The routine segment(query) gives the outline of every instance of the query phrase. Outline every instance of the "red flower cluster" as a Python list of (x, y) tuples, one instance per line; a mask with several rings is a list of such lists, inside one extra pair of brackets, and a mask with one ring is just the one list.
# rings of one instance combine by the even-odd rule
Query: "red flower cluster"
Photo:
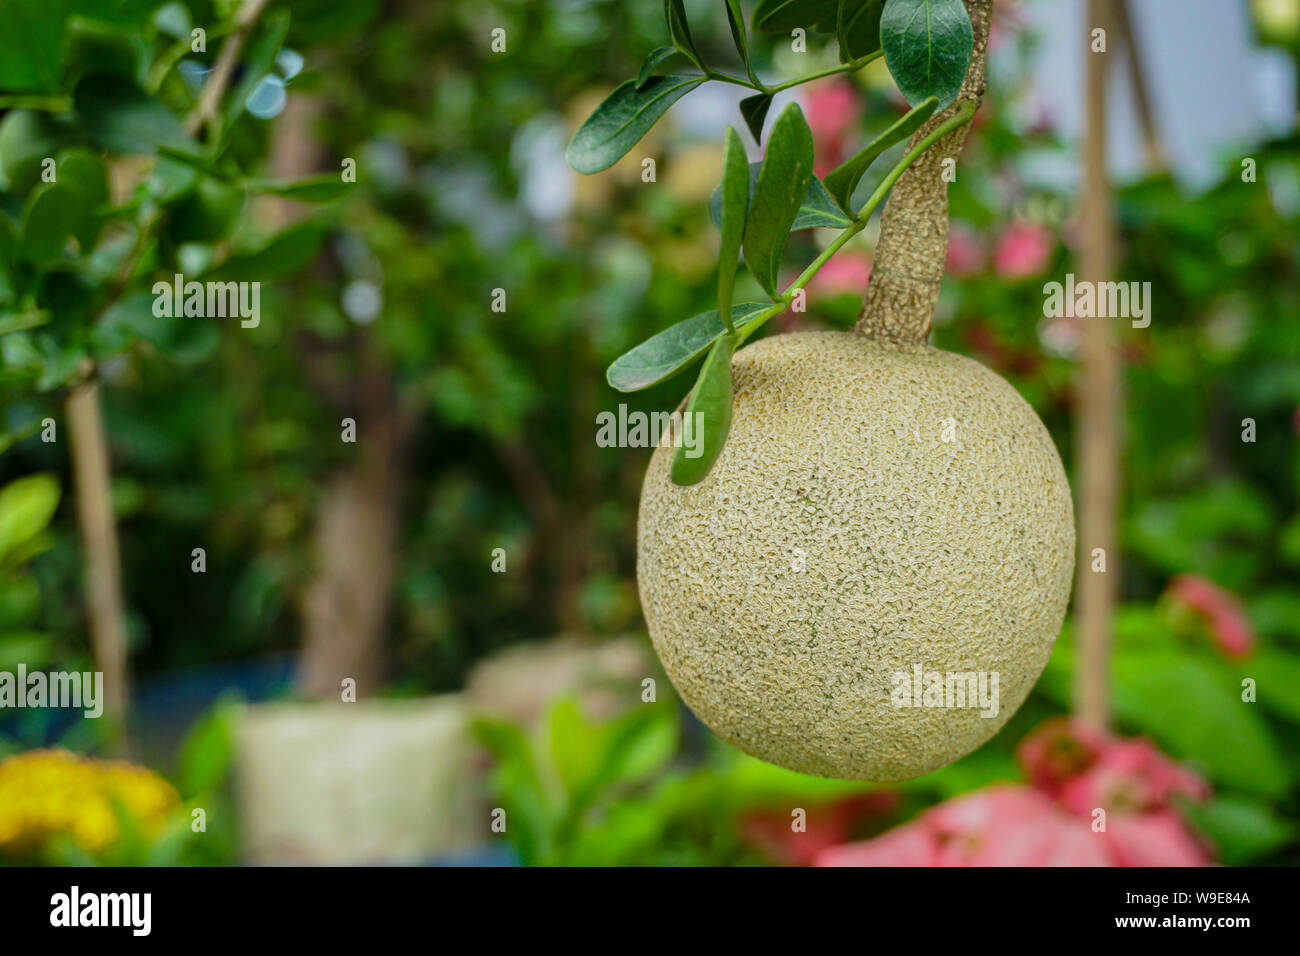
[(827, 848), (815, 854), (815, 866), (1194, 866), (1212, 863), (1206, 850), (1187, 829), (1174, 808), (1174, 797), (1203, 800), (1210, 796), (1206, 782), (1160, 753), (1150, 742), (1140, 739), (1121, 739), (1085, 727), (1065, 717), (1049, 721), (1023, 741), (1017, 753), (1032, 785), (999, 784), (946, 802), (872, 840)]
[(1225, 656), (1236, 658), (1248, 655), (1255, 645), (1254, 631), (1240, 602), (1233, 594), (1201, 575), (1185, 574), (1172, 579), (1168, 592), (1176, 603), (1190, 609), (1202, 618), (1214, 643)]

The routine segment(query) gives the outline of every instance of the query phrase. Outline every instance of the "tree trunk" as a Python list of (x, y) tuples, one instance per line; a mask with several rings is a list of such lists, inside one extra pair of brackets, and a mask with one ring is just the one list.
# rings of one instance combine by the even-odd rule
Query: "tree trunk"
[(104, 676), (104, 712), (115, 725), (114, 736), (125, 734), (129, 680), (125, 619), (121, 585), (120, 558), (111, 493), (109, 458), (99, 399), (98, 383), (89, 371), (87, 377), (71, 386), (66, 407), (77, 516), (83, 549), (83, 565), (85, 570), (87, 613), (94, 665)]
[[(384, 640), (396, 563), (398, 498), (401, 474), (400, 453), (406, 418), (400, 414), (388, 364), (380, 358), (362, 330), (359, 360), (361, 367), (355, 412), (340, 414), (356, 418), (356, 444), (344, 446), (357, 452), (353, 463), (334, 474), (326, 484), (318, 515), (313, 547), (314, 575), (302, 597), (304, 636), (299, 666), (298, 687), (306, 696), (338, 700), (344, 679), (355, 679), (358, 696), (374, 692), (383, 678)], [(323, 107), (318, 98), (292, 95), (276, 126), (270, 158), (273, 175), (287, 180), (317, 173), (321, 158), (310, 128)], [(300, 216), (301, 206), (283, 200), (274, 204), (272, 217), (280, 226)], [(352, 390), (348, 382), (321, 382), (322, 401)]]
[(400, 425), (387, 368), (377, 367), (366, 373), (362, 386), (361, 413), (357, 420), (357, 461), (333, 477), (326, 489), (318, 518), (314, 554), (316, 573), (306, 592), (303, 604), (305, 630), (298, 685), (304, 694), (321, 699), (338, 699), (343, 679), (354, 678), (359, 696), (373, 692), (382, 681), (384, 637), (395, 568), (399, 480)]

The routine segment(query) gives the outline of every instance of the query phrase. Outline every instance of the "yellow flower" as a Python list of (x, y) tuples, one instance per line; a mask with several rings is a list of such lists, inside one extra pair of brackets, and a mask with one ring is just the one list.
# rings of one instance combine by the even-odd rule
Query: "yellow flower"
[(146, 835), (155, 835), (162, 827), (169, 812), (179, 804), (179, 795), (167, 781), (146, 768), (127, 763), (84, 758), (63, 749), (30, 751), (0, 761), (0, 850), (34, 850), (56, 835), (66, 834), (87, 852), (102, 849), (117, 840), (120, 828), (115, 803), (133, 818)]

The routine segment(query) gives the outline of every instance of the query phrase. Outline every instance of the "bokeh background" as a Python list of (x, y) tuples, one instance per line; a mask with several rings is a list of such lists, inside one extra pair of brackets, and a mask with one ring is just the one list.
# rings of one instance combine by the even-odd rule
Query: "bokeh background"
[[(768, 767), (718, 742), (684, 710), (651, 654), (635, 590), (635, 510), (649, 450), (597, 447), (599, 411), (675, 407), (682, 380), (624, 397), (605, 386), (604, 367), (631, 345), (712, 303), (717, 235), (706, 212), (738, 94), (712, 83), (683, 99), (629, 157), (604, 174), (579, 178), (562, 161), (567, 138), (597, 103), (667, 37), (659, 4), (593, 0), (296, 2), (0, 0), (0, 171), (0, 670), (111, 670), (96, 645), (66, 403), (92, 369), (108, 451), (131, 689), (120, 719), (62, 710), (0, 710), (0, 861), (57, 863), (438, 862), (581, 864), (1296, 863), (1300, 809), (1300, 137), (1295, 129), (1300, 0), (1152, 0), (1130, 4), (1161, 148), (1143, 141), (1128, 67), (1116, 64), (1111, 145), (1119, 279), (1152, 283), (1151, 327), (1119, 330), (1123, 361), (1122, 490), (1111, 734), (1072, 724), (1072, 619), (1031, 699), (990, 744), (946, 769), (898, 786), (819, 780)], [(1043, 318), (1043, 284), (1076, 269), (1084, 14), (1077, 1), (997, 0), (988, 91), (952, 186), (949, 266), (933, 334), (936, 345), (976, 357), (1012, 382), (1045, 420), (1074, 479), (1078, 323)], [(823, 173), (905, 109), (882, 63), (799, 89)], [(153, 318), (137, 297), (174, 272), (262, 281), (261, 324)], [(99, 219), (73, 237), (42, 224), (40, 159), (73, 149), (97, 158), (108, 181)], [(852, 326), (870, 272), (874, 227), (839, 253), (810, 286), (809, 311), (777, 318), (768, 332)], [(245, 38), (208, 144), (212, 168), (178, 161), (149, 129), (194, 115), (227, 36)], [(836, 61), (816, 34), (802, 56), (779, 38), (752, 41), (758, 72), (782, 80)], [(735, 66), (722, 3), (687, 2), (696, 41), (710, 61)], [(828, 239), (815, 231), (794, 236), (786, 263), (802, 267)], [(268, 188), (318, 175), (337, 184), (352, 159), (358, 175), (346, 188)], [(1097, 806), (1109, 808), (1107, 834), (1089, 828)], [(642, 181), (640, 157), (656, 157), (656, 181)], [(192, 52), (193, 27), (208, 30), (207, 52)]]

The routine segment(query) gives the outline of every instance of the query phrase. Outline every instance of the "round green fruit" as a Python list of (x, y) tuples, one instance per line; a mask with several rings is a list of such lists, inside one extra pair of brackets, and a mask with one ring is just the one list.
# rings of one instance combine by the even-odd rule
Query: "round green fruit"
[[(1022, 704), (1047, 662), (1069, 601), (1074, 561), (1073, 503), (1061, 461), (1046, 428), (1012, 386), (976, 361), (924, 346), (893, 346), (845, 332), (776, 335), (750, 345), (733, 358), (734, 412), (725, 446), (706, 478), (680, 487), (669, 479), (675, 448), (666, 441), (655, 451), (644, 483), (638, 522), (638, 584), (653, 644), (673, 684), (694, 713), (719, 736), (758, 758), (801, 772), (831, 777), (885, 781), (915, 777), (950, 763), (988, 741)], [(987, 697), (969, 699), (981, 680)]]

